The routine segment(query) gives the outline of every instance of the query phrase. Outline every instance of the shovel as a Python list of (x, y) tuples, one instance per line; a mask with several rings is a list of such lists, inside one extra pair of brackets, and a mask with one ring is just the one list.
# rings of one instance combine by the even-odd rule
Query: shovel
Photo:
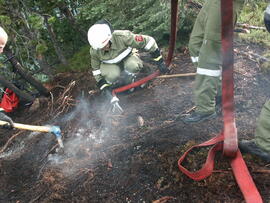
[[(59, 126), (40, 126), (32, 125), (17, 123), (13, 123), (13, 127), (19, 129), (34, 131), (41, 132), (49, 133), (49, 132), (54, 134), (57, 140), (60, 147), (63, 148), (64, 148), (64, 146), (62, 140), (61, 131)], [(0, 119), (0, 126), (7, 125), (9, 125), (9, 123), (5, 121), (1, 121)]]

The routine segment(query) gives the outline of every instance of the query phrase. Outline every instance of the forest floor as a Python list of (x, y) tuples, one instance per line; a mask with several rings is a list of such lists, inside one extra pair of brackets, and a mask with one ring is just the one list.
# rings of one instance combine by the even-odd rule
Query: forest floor
[[(107, 114), (108, 107), (99, 94), (92, 76), (87, 73), (69, 73), (57, 75), (56, 80), (47, 87), (51, 89), (51, 97), (39, 100), (38, 108), (33, 104), (31, 108), (20, 108), (11, 116), (15, 122), (36, 125), (59, 125), (62, 131), (64, 146), (64, 151), (59, 150), (55, 137), (49, 133), (31, 133), (27, 131), (11, 130), (1, 130), (0, 143), (0, 202), (110, 202), (151, 202), (155, 203), (176, 202), (245, 202), (232, 173), (229, 162), (219, 154), (216, 159), (215, 172), (209, 177), (201, 181), (193, 181), (179, 171), (177, 162), (180, 157), (189, 147), (207, 140), (221, 132), (223, 126), (222, 117), (197, 124), (184, 124), (178, 117), (194, 106), (192, 95), (192, 90), (194, 83), (194, 77), (180, 77), (168, 79), (154, 79), (147, 88), (138, 90), (131, 94), (119, 94), (120, 104), (124, 110), (124, 114), (118, 115)], [(265, 50), (258, 45), (252, 45), (236, 42), (235, 47), (235, 113), (239, 139), (249, 139), (253, 138), (258, 116), (263, 105), (270, 96), (270, 84), (269, 75), (261, 71), (259, 62), (250, 52), (260, 54)], [(269, 176), (270, 166), (255, 157), (248, 155), (243, 156), (257, 187), (265, 202), (270, 202), (270, 180)], [(178, 50), (173, 60), (171, 74), (196, 72), (187, 53)], [(203, 149), (194, 153), (187, 159), (185, 166), (191, 170), (200, 168), (207, 154), (207, 150)], [(12, 140), (6, 144), (13, 135)]]

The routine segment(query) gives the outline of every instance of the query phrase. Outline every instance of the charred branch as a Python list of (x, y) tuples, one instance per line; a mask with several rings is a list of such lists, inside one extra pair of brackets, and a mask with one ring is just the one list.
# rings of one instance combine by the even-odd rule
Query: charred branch
[[(16, 58), (17, 57), (12, 57), (13, 55), (11, 50), (7, 47), (6, 47), (4, 52), (7, 57), (11, 59), (8, 61), (10, 61), (16, 73), (17, 73), (23, 78), (37, 89), (41, 95), (47, 96), (49, 95), (49, 91), (38, 81), (30, 75), (30, 74), (23, 70), (22, 66), (21, 65)], [(15, 90), (14, 92), (16, 93)]]
[(34, 97), (31, 95), (27, 93), (22, 91), (10, 82), (4, 78), (4, 77), (0, 75), (0, 82), (3, 86), (8, 88), (13, 91), (16, 95), (18, 95), (21, 100), (25, 101), (30, 102), (34, 100)]

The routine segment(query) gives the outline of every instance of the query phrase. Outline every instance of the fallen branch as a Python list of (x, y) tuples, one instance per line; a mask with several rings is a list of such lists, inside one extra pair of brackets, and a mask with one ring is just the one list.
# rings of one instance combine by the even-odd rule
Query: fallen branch
[(197, 74), (195, 73), (183, 73), (185, 74), (180, 74), (166, 75), (161, 75), (156, 78), (167, 78), (165, 79), (169, 78), (182, 77), (194, 76)]
[(262, 169), (253, 171), (251, 172), (255, 173), (265, 173), (270, 174), (270, 170)]
[(255, 26), (246, 24), (237, 23), (236, 26), (237, 26), (248, 29), (264, 30), (266, 30), (266, 28), (264, 27)]

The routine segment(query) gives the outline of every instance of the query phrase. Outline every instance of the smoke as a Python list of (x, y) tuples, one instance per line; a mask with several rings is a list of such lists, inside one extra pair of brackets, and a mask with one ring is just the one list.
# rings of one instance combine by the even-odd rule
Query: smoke
[(59, 147), (54, 154), (50, 154), (47, 160), (50, 166), (56, 167), (61, 169), (65, 176), (69, 176), (75, 173), (80, 169), (92, 167), (100, 158), (104, 157), (103, 148), (106, 144), (111, 138), (111, 134), (112, 126), (110, 120), (111, 116), (109, 110), (109, 105), (106, 101), (102, 102), (98, 101), (95, 102), (86, 100), (85, 98), (80, 98), (77, 103), (75, 109), (71, 112), (63, 116), (59, 121), (64, 127), (63, 136), (64, 140), (64, 152), (61, 152), (61, 150)]

